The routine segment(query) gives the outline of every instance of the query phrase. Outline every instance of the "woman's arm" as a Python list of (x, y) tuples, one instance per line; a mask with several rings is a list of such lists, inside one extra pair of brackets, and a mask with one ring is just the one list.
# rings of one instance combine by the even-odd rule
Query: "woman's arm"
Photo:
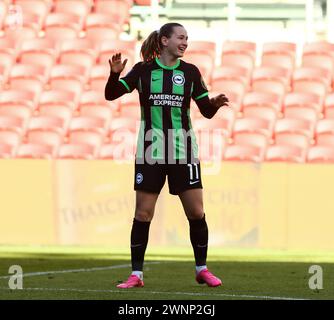
[(219, 94), (219, 95), (210, 99), (209, 98), (208, 96), (205, 96), (196, 101), (197, 106), (198, 106), (201, 113), (204, 117), (211, 119), (216, 113), (220, 107), (224, 106), (228, 106), (228, 98), (223, 94)]

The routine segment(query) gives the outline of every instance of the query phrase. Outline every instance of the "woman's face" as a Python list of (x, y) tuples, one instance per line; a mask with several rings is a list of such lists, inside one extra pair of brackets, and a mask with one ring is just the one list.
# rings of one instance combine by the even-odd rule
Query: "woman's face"
[(185, 51), (188, 45), (187, 43), (188, 37), (186, 30), (182, 27), (173, 27), (173, 32), (170, 38), (164, 37), (162, 37), (161, 41), (165, 50), (171, 55), (176, 58), (183, 57)]

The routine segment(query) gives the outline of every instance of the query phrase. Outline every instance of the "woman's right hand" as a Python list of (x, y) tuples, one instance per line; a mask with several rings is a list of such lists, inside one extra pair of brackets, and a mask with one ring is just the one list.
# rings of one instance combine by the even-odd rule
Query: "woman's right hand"
[(109, 59), (109, 63), (111, 71), (111, 72), (116, 73), (120, 73), (123, 71), (128, 60), (129, 59), (125, 59), (122, 63), (121, 58), (121, 53), (116, 53), (116, 54), (112, 56), (112, 60)]

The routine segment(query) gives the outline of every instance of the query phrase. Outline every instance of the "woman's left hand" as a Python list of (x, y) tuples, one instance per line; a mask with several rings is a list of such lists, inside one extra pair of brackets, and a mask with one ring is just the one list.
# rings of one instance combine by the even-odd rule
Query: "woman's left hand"
[(219, 95), (210, 99), (210, 102), (217, 108), (219, 108), (223, 106), (228, 106), (228, 102), (229, 102), (228, 98), (223, 94), (219, 94)]

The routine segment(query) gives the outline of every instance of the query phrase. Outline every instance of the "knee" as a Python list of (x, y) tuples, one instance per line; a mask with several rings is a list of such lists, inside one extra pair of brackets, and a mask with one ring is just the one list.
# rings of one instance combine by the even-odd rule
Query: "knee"
[(205, 214), (203, 210), (199, 208), (200, 209), (189, 210), (191, 211), (186, 212), (187, 218), (191, 220), (199, 220), (203, 218)]
[(151, 210), (144, 209), (138, 208), (136, 208), (135, 213), (135, 219), (139, 221), (148, 222), (152, 220), (154, 212)]

